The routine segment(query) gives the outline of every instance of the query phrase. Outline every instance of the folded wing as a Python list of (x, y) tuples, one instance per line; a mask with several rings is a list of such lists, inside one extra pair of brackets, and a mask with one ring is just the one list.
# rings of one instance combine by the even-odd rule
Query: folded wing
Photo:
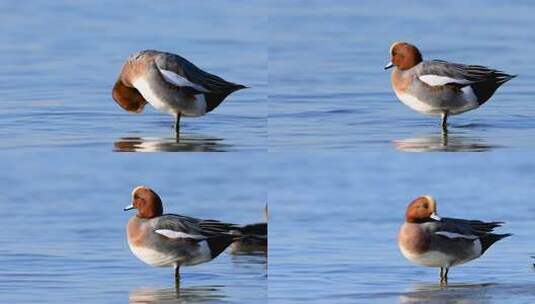
[(158, 233), (168, 238), (175, 239), (184, 239), (203, 240), (224, 235), (231, 235), (230, 231), (238, 228), (238, 226), (233, 224), (220, 222), (215, 220), (203, 220), (185, 216), (172, 214), (160, 216), (154, 227), (156, 233)]

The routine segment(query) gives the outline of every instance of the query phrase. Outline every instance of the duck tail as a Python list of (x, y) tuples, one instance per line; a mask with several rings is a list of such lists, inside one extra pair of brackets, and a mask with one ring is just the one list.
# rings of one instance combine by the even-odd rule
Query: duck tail
[(244, 85), (239, 84), (235, 84), (234, 88), (233, 89), (232, 88), (233, 92), (238, 90), (250, 88)]
[(474, 91), (474, 93), (477, 97), (478, 103), (481, 105), (490, 99), (491, 97), (498, 88), (505, 83), (514, 78), (518, 75), (512, 75), (499, 71), (494, 71), (491, 77), (485, 81), (477, 82), (471, 85)]
[(232, 84), (226, 88), (222, 92), (218, 92), (210, 93), (212, 92), (204, 93), (206, 102), (207, 104), (207, 112), (209, 112), (216, 108), (227, 96), (234, 92), (239, 90), (249, 88), (245, 86), (240, 84)]
[(210, 249), (210, 251), (212, 259), (216, 257), (222, 252), (231, 244), (235, 241), (236, 237), (236, 236), (228, 234), (223, 234), (213, 237), (211, 237), (206, 240)]
[(504, 238), (508, 237), (512, 235), (511, 233), (503, 234), (497, 234), (489, 233), (479, 238), (481, 242), (482, 247), (482, 251), (481, 254), (483, 254), (491, 245), (500, 240)]

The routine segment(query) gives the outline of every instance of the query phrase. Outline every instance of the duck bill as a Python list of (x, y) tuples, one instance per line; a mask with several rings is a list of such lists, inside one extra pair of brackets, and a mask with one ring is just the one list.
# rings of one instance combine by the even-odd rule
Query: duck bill
[(440, 218), (436, 213), (437, 212), (433, 212), (430, 216), (430, 218), (436, 220), (436, 221), (440, 221), (441, 220), (441, 216)]
[(125, 207), (124, 208), (123, 210), (126, 211), (131, 210), (135, 208), (133, 205), (134, 204), (131, 204)]
[(386, 70), (391, 68), (395, 65), (391, 62), (389, 62), (384, 68), (384, 70)]

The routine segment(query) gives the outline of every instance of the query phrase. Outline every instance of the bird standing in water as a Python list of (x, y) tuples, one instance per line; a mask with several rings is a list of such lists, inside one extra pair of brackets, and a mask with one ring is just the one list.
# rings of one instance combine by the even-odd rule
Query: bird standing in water
[(143, 186), (138, 186), (132, 192), (132, 203), (123, 210), (137, 209), (137, 214), (130, 218), (127, 225), (127, 238), (129, 246), (134, 255), (147, 264), (158, 267), (175, 267), (175, 280), (180, 280), (180, 266), (191, 266), (210, 261), (215, 258), (233, 242), (241, 237), (239, 226), (210, 219), (205, 220), (176, 214), (163, 214), (162, 202), (158, 194), (150, 188)]
[(477, 65), (465, 65), (438, 60), (424, 61), (420, 52), (414, 45), (404, 42), (396, 42), (390, 47), (391, 62), (385, 66), (385, 70), (393, 68), (391, 79), (393, 88), (399, 100), (412, 109), (425, 114), (441, 116), (441, 125), (443, 132), (447, 133), (447, 120), (450, 115), (457, 115), (477, 108), (490, 99), (496, 90), (503, 84), (516, 76), (500, 71)]
[(175, 130), (178, 139), (180, 131), (180, 116), (199, 117), (213, 110), (230, 94), (246, 87), (240, 84), (229, 82), (217, 76), (204, 71), (179, 55), (153, 50), (145, 50), (130, 55), (125, 62), (112, 91), (112, 97), (125, 111), (140, 113), (148, 102), (157, 110), (169, 113), (175, 117)]
[(502, 222), (485, 222), (481, 221), (439, 217), (436, 212), (436, 201), (430, 196), (423, 196), (415, 199), (408, 205), (405, 216), (405, 222), (398, 233), (398, 244), (402, 254), (409, 260), (420, 265), (430, 267), (440, 267), (440, 283), (447, 283), (449, 268), (481, 257), (492, 244), (512, 234), (493, 234), (494, 229), (501, 226)]

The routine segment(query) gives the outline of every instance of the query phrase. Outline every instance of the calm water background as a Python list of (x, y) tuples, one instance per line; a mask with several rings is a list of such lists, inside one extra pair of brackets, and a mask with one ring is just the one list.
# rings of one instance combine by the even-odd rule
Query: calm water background
[[(1, 1), (0, 6), (0, 79), (0, 102), (2, 106), (0, 113), (0, 148), (51, 148), (79, 146), (96, 148), (102, 150), (149, 151), (159, 150), (212, 151), (261, 151), (267, 148), (267, 41), (267, 13), (264, 1), (213, 1), (196, 2), (178, 1), (162, 1), (155, 3), (144, 1)], [(143, 115), (131, 114), (121, 109), (111, 98), (111, 90), (124, 60), (130, 53), (149, 48), (167, 51), (180, 54), (207, 71), (217, 74), (228, 80), (244, 84), (252, 88), (234, 93), (217, 109), (202, 118), (185, 118), (182, 122), (182, 141), (178, 145), (173, 138), (173, 116), (157, 112), (148, 105)]]
[[(272, 212), (270, 219), (270, 250), (269, 291), (270, 303), (535, 303), (535, 274), (530, 256), (535, 255), (535, 242), (533, 237), (535, 209), (533, 181), (535, 177), (535, 162), (526, 160), (527, 154), (512, 153), (468, 154), (421, 154), (417, 156), (397, 153), (376, 154), (364, 153), (357, 156), (341, 153), (294, 155), (272, 161), (272, 165), (280, 169), (270, 184), (269, 200)], [(450, 285), (446, 290), (439, 287), (438, 269), (416, 266), (405, 260), (398, 249), (396, 239), (407, 205), (414, 197), (431, 193), (437, 200), (438, 214), (443, 216), (485, 220), (502, 220), (507, 223), (497, 231), (515, 233), (510, 237), (495, 244), (479, 259), (451, 269), (449, 279)]]
[(258, 165), (261, 155), (253, 154), (236, 159), (233, 155), (191, 155), (187, 157), (167, 157), (163, 155), (131, 157), (116, 156), (98, 159), (89, 153), (79, 153), (76, 158), (67, 159), (52, 153), (23, 153), (3, 154), (0, 163), (3, 172), (13, 173), (0, 175), (0, 203), (3, 211), (0, 241), (0, 303), (208, 303), (265, 303), (267, 295), (267, 259), (262, 255), (248, 255), (232, 256), (225, 252), (211, 262), (182, 269), (182, 282), (178, 299), (174, 284), (173, 268), (152, 268), (138, 260), (129, 250), (125, 235), (125, 223), (136, 212), (124, 212), (123, 207), (129, 204), (131, 190), (138, 185), (150, 185), (161, 195), (166, 211), (204, 218), (212, 218), (243, 224), (263, 221), (262, 213), (266, 198), (266, 169)]
[[(356, 149), (378, 151), (393, 149), (412, 151), (438, 150), (457, 151), (480, 151), (498, 148), (514, 149), (535, 147), (535, 105), (534, 101), (535, 61), (532, 55), (535, 51), (535, 39), (533, 35), (535, 5), (534, 1), (513, 1), (483, 0), (459, 2), (443, 1), (354, 1), (350, 0), (330, 1), (298, 1), (276, 0), (270, 2), (273, 6), (270, 22), (269, 82), (270, 86), (269, 137), (270, 150), (277, 151), (308, 149), (352, 150)], [(425, 58), (490, 66), (520, 76), (499, 89), (494, 98), (477, 110), (450, 118), (450, 135), (447, 143), (441, 138), (438, 118), (426, 116), (415, 112), (399, 102), (391, 89), (390, 72), (382, 69), (390, 59), (388, 50), (392, 42), (400, 40), (410, 41), (419, 47)]]

